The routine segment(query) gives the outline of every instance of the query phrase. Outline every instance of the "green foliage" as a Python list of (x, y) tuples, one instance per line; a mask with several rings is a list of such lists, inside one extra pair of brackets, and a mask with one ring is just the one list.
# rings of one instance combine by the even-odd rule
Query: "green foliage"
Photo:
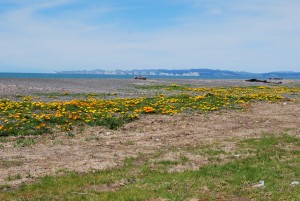
[(14, 144), (15, 147), (23, 147), (30, 146), (36, 143), (36, 140), (31, 138), (19, 138), (21, 139), (17, 139)]
[[(85, 94), (86, 98), (81, 98), (82, 94), (75, 99), (68, 101), (40, 101), (36, 102), (34, 97), (24, 96), (22, 101), (13, 101), (6, 99), (0, 99), (0, 136), (19, 135), (38, 135), (50, 132), (57, 128), (63, 131), (68, 132), (72, 130), (73, 126), (85, 124), (92, 126), (105, 126), (111, 129), (116, 129), (124, 124), (139, 118), (143, 114), (154, 114), (173, 115), (181, 112), (194, 111), (209, 112), (224, 109), (248, 109), (251, 101), (262, 101), (277, 102), (283, 99), (282, 94), (289, 93), (296, 93), (300, 92), (300, 88), (272, 87), (240, 87), (218, 88), (193, 88), (174, 84), (169, 86), (163, 86), (159, 85), (155, 87), (155, 90), (160, 89), (173, 90), (177, 92), (174, 96), (166, 96), (162, 94), (154, 97), (130, 98), (99, 99), (100, 94)], [(78, 94), (63, 93), (61, 96), (72, 96), (76, 97)], [(52, 95), (58, 96), (58, 92)]]

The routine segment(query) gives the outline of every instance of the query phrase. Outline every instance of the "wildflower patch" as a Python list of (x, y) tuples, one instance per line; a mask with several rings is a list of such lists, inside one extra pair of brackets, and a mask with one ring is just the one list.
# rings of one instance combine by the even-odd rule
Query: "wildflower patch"
[(168, 90), (174, 90), (178, 91), (177, 95), (169, 96), (162, 94), (152, 97), (131, 98), (99, 99), (90, 96), (85, 99), (76, 99), (69, 101), (54, 101), (50, 102), (36, 101), (34, 97), (26, 96), (20, 101), (14, 101), (7, 99), (0, 99), (0, 136), (19, 135), (35, 135), (49, 133), (57, 129), (68, 132), (72, 130), (74, 126), (84, 124), (92, 126), (105, 126), (112, 129), (118, 128), (125, 123), (135, 120), (141, 115), (150, 114), (154, 114), (173, 115), (178, 113), (192, 110), (209, 112), (224, 109), (247, 109), (252, 101), (260, 101), (277, 102), (284, 99), (284, 94), (291, 94), (300, 93), (300, 88), (276, 87), (240, 87), (218, 88), (194, 88), (173, 84), (165, 87)]

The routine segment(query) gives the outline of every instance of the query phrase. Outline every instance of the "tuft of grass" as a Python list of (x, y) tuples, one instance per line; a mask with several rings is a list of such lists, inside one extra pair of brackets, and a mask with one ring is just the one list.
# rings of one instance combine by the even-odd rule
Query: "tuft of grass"
[(178, 165), (180, 163), (178, 161), (168, 160), (161, 160), (163, 161), (159, 161), (158, 164), (160, 164), (166, 166)]
[(185, 165), (188, 161), (189, 163), (189, 158), (182, 154), (180, 156), (180, 160), (179, 160), (182, 165)]
[(226, 152), (220, 148), (219, 149), (218, 144), (211, 144), (209, 145), (205, 145), (194, 147), (187, 147), (186, 150), (192, 153), (201, 155), (206, 156), (210, 156), (210, 157), (222, 155), (220, 154), (226, 154)]
[(97, 136), (89, 136), (91, 137), (87, 137), (86, 136), (85, 141), (89, 141), (96, 140), (96, 141), (101, 139)]
[(167, 88), (169, 86), (167, 85), (134, 85), (134, 88), (138, 89), (147, 90), (162, 90)]
[(30, 146), (36, 143), (36, 140), (31, 138), (19, 138), (21, 139), (17, 139), (14, 144), (15, 147), (25, 147)]
[(8, 168), (13, 167), (20, 166), (24, 163), (22, 161), (12, 160), (3, 160), (1, 161), (0, 162), (0, 168)]
[(0, 138), (0, 142), (5, 143), (9, 142), (7, 138)]
[(11, 181), (18, 180), (22, 178), (20, 174), (17, 174), (13, 175), (9, 175), (6, 179), (6, 181)]
[(0, 185), (0, 192), (3, 191), (5, 191), (11, 188), (11, 186), (6, 184), (2, 184), (4, 185)]

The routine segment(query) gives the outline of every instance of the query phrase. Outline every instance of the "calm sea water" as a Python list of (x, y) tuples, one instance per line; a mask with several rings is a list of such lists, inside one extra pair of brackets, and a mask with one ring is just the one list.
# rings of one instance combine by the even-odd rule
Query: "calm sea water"
[[(114, 75), (92, 74), (66, 74), (44, 73), (1, 73), (0, 71), (0, 78), (79, 78), (86, 79), (90, 78), (107, 79), (132, 79), (137, 75)], [(145, 77), (152, 79), (249, 79), (253, 78), (262, 79), (267, 79), (271, 76), (269, 75), (265, 77), (263, 75), (259, 74), (253, 77), (253, 75), (243, 76), (225, 76), (205, 75), (206, 74), (199, 76), (164, 76), (152, 75), (148, 75)], [(279, 76), (285, 79), (300, 79), (300, 74), (298, 73), (288, 76)]]
[[(0, 73), (0, 78), (84, 78), (92, 78), (107, 79), (111, 78), (118, 79), (132, 79), (136, 76), (134, 75), (112, 75), (92, 74), (63, 74), (43, 73)], [(228, 77), (208, 76), (163, 76), (147, 75), (146, 77), (151, 79), (242, 79), (251, 78), (249, 77)]]

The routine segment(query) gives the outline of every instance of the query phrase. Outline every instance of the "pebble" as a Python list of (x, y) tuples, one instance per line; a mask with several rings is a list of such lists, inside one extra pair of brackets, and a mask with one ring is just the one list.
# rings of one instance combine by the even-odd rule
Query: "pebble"
[(293, 181), (293, 183), (292, 181), (290, 185), (293, 186), (299, 185), (299, 181)]
[(265, 184), (264, 180), (260, 180), (258, 184), (252, 186), (255, 187), (259, 187), (257, 188), (261, 187), (264, 187), (265, 185)]

